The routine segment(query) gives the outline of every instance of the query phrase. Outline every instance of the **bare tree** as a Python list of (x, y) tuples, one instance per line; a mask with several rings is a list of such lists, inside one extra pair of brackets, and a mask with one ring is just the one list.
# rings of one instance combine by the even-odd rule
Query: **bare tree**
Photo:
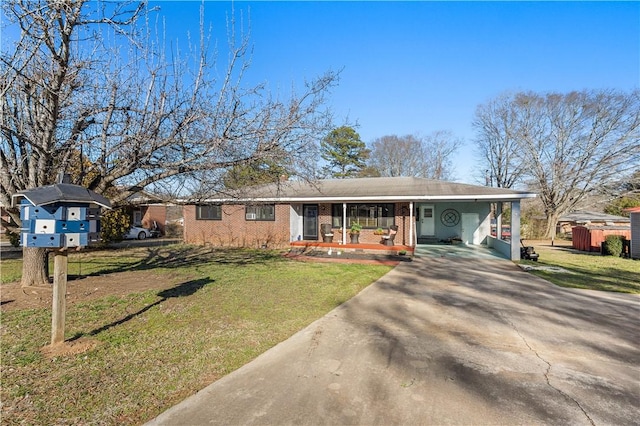
[(492, 186), (510, 188), (521, 181), (524, 174), (525, 168), (517, 149), (518, 141), (514, 133), (516, 126), (516, 113), (511, 106), (509, 96), (503, 95), (477, 108), (473, 125), (477, 134), (475, 143), (481, 159), (488, 172), (487, 185)]
[[(558, 218), (571, 210), (590, 194), (596, 193), (637, 169), (640, 162), (640, 90), (624, 93), (611, 90), (573, 92), (565, 94), (551, 93), (541, 95), (534, 93), (519, 93), (507, 98), (505, 106), (510, 112), (509, 126), (504, 126), (502, 132), (509, 132), (509, 138), (503, 136), (502, 140), (511, 142), (501, 148), (510, 151), (510, 156), (517, 156), (522, 175), (533, 190), (538, 192), (547, 217), (546, 236), (550, 238), (554, 237)], [(478, 118), (482, 129), (502, 122), (503, 116), (488, 114)]]
[[(270, 96), (264, 84), (246, 88), (243, 77), (250, 64), (251, 49), (248, 34), (238, 33), (233, 12), (228, 24), (228, 57), (224, 64), (215, 63), (201, 13), (200, 39), (189, 43), (186, 53), (176, 48), (169, 52), (162, 38), (161, 24), (155, 22), (145, 2), (120, 2), (8, 0), (1, 5), (8, 24), (20, 30), (20, 38), (13, 43), (4, 43), (0, 65), (1, 118), (0, 165), (0, 202), (8, 207), (11, 195), (21, 190), (54, 183), (58, 173), (76, 167), (75, 182), (108, 196), (115, 205), (140, 189), (155, 185), (174, 188), (185, 184), (216, 189), (218, 185), (208, 179), (223, 177), (222, 171), (241, 165), (278, 158), (280, 164), (287, 164), (289, 176), (303, 172), (308, 153), (331, 128), (331, 116), (324, 106), (327, 93), (337, 81), (337, 73), (329, 72), (306, 84), (303, 89), (285, 99)], [(24, 249), (23, 285), (39, 284), (45, 280), (43, 249)], [(19, 216), (12, 210), (12, 216), (19, 225)]]
[(378, 172), (380, 176), (410, 176), (444, 180), (451, 178), (451, 157), (462, 143), (449, 131), (437, 131), (423, 138), (413, 135), (408, 135), (401, 137), (394, 135), (384, 136), (373, 141), (370, 158), (369, 167)]

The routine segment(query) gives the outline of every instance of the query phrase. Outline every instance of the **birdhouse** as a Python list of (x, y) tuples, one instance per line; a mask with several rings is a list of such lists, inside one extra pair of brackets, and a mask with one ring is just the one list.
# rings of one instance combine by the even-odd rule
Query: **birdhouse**
[(100, 241), (99, 235), (100, 229), (100, 215), (103, 208), (110, 209), (111, 205), (108, 199), (92, 191), (77, 185), (61, 183), (19, 192), (11, 198), (14, 205), (19, 202), (22, 225), (21, 234), (21, 246), (28, 247), (63, 248), (88, 246)]

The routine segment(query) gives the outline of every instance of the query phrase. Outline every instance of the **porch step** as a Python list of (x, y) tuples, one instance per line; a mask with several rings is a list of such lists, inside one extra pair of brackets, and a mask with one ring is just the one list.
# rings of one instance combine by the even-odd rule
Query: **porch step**
[(418, 237), (417, 239), (417, 243), (420, 244), (437, 244), (439, 243), (439, 239), (435, 237)]

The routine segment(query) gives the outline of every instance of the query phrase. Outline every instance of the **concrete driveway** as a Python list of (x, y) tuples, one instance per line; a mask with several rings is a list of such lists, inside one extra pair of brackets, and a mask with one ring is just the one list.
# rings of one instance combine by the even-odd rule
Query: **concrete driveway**
[(220, 380), (151, 421), (151, 425), (284, 425), (288, 424), (367, 425), (520, 424), (637, 425), (640, 418), (640, 300), (638, 296), (558, 288), (519, 269), (512, 262), (489, 256), (462, 256), (451, 250), (424, 253), (413, 262), (402, 264), (354, 298), (242, 368)]

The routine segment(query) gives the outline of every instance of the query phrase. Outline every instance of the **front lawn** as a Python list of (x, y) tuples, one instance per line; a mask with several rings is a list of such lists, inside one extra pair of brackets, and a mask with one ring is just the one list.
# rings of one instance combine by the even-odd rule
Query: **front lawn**
[(552, 247), (548, 245), (534, 244), (536, 252), (540, 254), (539, 262), (527, 261), (521, 261), (522, 264), (534, 266), (549, 266), (562, 268), (564, 271), (533, 270), (530, 272), (560, 286), (567, 287), (640, 294), (640, 261), (610, 256), (603, 256), (598, 253), (590, 253), (573, 250), (569, 247)]
[[(41, 350), (50, 341), (50, 305), (20, 310), (3, 298), (1, 323), (2, 425), (35, 424), (139, 424), (150, 419), (207, 385), (243, 365), (352, 297), (365, 287), (389, 271), (392, 267), (350, 264), (305, 263), (285, 259), (279, 253), (267, 251), (215, 250), (184, 246), (69, 254), (69, 274), (91, 275), (76, 281), (70, 281), (65, 331), (71, 353), (48, 355)], [(20, 261), (3, 260), (3, 271), (20, 270)], [(100, 286), (112, 286), (115, 294), (99, 296)], [(40, 290), (25, 293), (27, 298), (44, 292)], [(74, 354), (73, 347), (85, 348)]]

